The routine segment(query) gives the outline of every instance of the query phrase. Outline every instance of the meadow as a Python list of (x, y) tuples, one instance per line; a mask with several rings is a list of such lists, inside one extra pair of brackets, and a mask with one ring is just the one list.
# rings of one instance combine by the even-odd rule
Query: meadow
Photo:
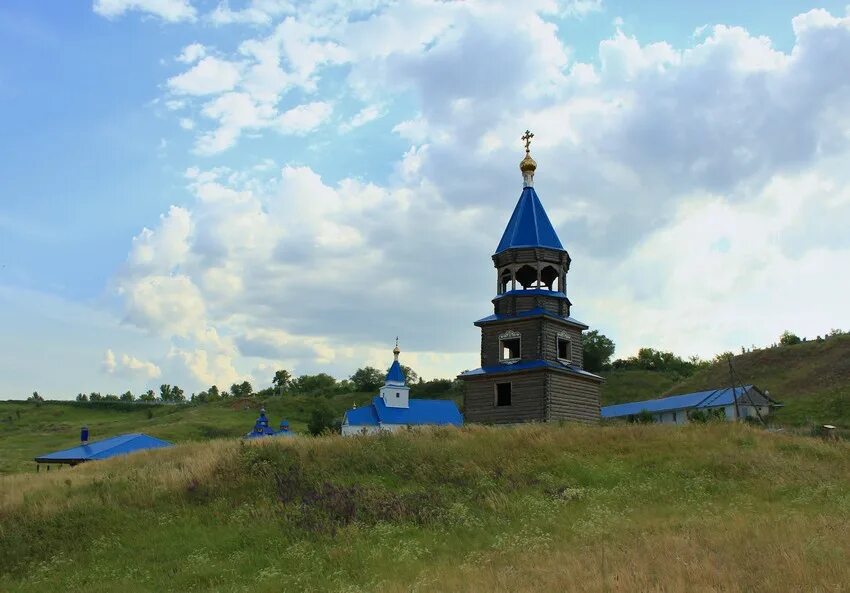
[(344, 439), (338, 436), (269, 439), (247, 443), (232, 438), (187, 444), (47, 473), (0, 476), (0, 592), (59, 590), (112, 591), (613, 591), (846, 591), (850, 585), (850, 445), (724, 423), (681, 427), (658, 425), (581, 426), (566, 424), (494, 428), (478, 426)]

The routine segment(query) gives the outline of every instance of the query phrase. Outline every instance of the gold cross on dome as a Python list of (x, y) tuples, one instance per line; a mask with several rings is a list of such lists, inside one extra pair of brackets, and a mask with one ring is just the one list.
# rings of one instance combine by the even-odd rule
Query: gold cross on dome
[(530, 144), (531, 140), (534, 136), (534, 134), (528, 130), (527, 129), (525, 133), (521, 138), (525, 143), (525, 148), (527, 153), (531, 152), (530, 151)]

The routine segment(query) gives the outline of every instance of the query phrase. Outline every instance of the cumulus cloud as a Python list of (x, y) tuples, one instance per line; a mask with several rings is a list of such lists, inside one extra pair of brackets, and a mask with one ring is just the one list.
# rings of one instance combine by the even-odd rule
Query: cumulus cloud
[[(232, 55), (214, 59), (240, 66), (228, 85), (191, 73), (211, 56), (204, 56), (169, 86), (198, 116), (196, 151), (208, 155), (228, 150), (247, 134), (302, 134), (329, 124), (348, 96), (368, 106), (338, 127), (341, 133), (383, 115), (404, 145), (385, 181), (338, 177), (284, 162), (273, 175), (266, 160), (254, 167), (195, 169), (188, 175), (193, 201), (163, 216), (156, 227), (137, 235), (118, 285), (128, 322), (169, 338), (175, 345), (167, 359), (188, 369), (198, 381), (219, 382), (284, 363), (302, 371), (328, 369), (342, 376), (369, 360), (380, 364), (391, 336), (409, 336), (409, 356), (430, 373), (446, 376), (477, 363), (478, 335), (469, 322), (488, 313), (494, 279), (489, 258), (519, 193), (519, 134), (533, 128), (538, 191), (573, 260), (569, 283), (576, 315), (613, 336), (624, 355), (644, 344), (704, 355), (736, 345), (765, 342), (786, 328), (813, 334), (827, 330), (841, 306), (836, 300), (850, 288), (839, 274), (817, 277), (850, 257), (850, 247), (837, 223), (850, 215), (843, 162), (850, 154), (850, 19), (815, 10), (793, 19), (796, 42), (789, 53), (737, 26), (708, 26), (684, 48), (662, 41), (647, 44), (617, 28), (599, 44), (597, 61), (576, 62), (553, 20), (567, 11), (587, 15), (599, 2), (541, 3), (411, 3), (380, 5), (363, 18), (347, 19), (332, 9), (317, 20), (317, 7), (287, 16), (266, 35), (252, 30)], [(795, 293), (812, 305), (802, 311), (783, 295)], [(328, 161), (340, 154), (328, 146)]]
[(362, 126), (385, 115), (385, 108), (381, 105), (368, 105), (355, 114), (349, 121), (344, 122), (340, 126), (340, 132), (345, 133)]
[(109, 18), (118, 17), (129, 11), (138, 11), (152, 14), (168, 22), (191, 21), (196, 19), (196, 10), (188, 0), (95, 0), (93, 6), (94, 12)]
[(111, 349), (106, 349), (102, 363), (102, 368), (107, 374), (119, 376), (132, 379), (141, 379), (145, 380), (157, 378), (161, 376), (161, 370), (157, 365), (151, 362), (142, 360), (126, 354), (116, 357), (114, 353)]
[(199, 43), (194, 43), (185, 47), (177, 58), (177, 61), (187, 64), (193, 64), (202, 58), (206, 56), (206, 50), (205, 46)]
[(240, 78), (240, 72), (239, 65), (235, 63), (209, 56), (203, 58), (189, 70), (168, 80), (168, 87), (178, 94), (203, 95), (217, 94), (233, 89)]

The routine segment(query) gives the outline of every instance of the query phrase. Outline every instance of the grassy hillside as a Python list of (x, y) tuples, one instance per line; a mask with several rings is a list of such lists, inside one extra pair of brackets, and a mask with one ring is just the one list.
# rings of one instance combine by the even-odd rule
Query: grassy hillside
[[(811, 341), (795, 345), (753, 351), (733, 358), (733, 367), (741, 381), (754, 384), (769, 391), (772, 397), (786, 405), (776, 415), (776, 422), (791, 424), (817, 424), (829, 422), (850, 428), (850, 335), (841, 335), (822, 341)], [(727, 364), (717, 364), (700, 371), (669, 389), (667, 393), (680, 393), (730, 384), (729, 371)]]
[(251, 430), (260, 407), (265, 406), (270, 419), (275, 427), (283, 417), (288, 420), (293, 430), (304, 432), (312, 410), (324, 401), (339, 415), (355, 402), (362, 404), (370, 398), (372, 394), (355, 393), (329, 398), (309, 396), (285, 396), (266, 399), (232, 400), (200, 405), (138, 405), (115, 402), (103, 403), (47, 402), (40, 405), (28, 402), (0, 402), (0, 474), (34, 470), (33, 458), (37, 455), (78, 445), (81, 425), (89, 426), (92, 441), (127, 432), (142, 432), (174, 442), (205, 440), (220, 437), (237, 437)]
[(602, 405), (609, 405), (626, 402), (655, 398), (672, 388), (680, 379), (679, 375), (647, 370), (616, 369), (599, 373), (606, 379), (602, 386), (601, 395)]
[(850, 540), (844, 535), (850, 527), (850, 444), (774, 434), (737, 425), (584, 427), (535, 425), (511, 429), (476, 427), (365, 438), (323, 437), (241, 443), (235, 440), (219, 440), (142, 453), (55, 472), (0, 477), (0, 592), (71, 591), (419, 591), (839, 591), (850, 581)]
[[(850, 428), (850, 335), (841, 335), (822, 341), (811, 341), (795, 345), (753, 351), (733, 357), (733, 366), (740, 381), (754, 384), (769, 391), (774, 398), (786, 405), (775, 416), (776, 423), (791, 425), (803, 425), (831, 423)], [(724, 362), (707, 367), (684, 379), (665, 373), (643, 370), (616, 370), (605, 372), (606, 381), (602, 389), (603, 405), (639, 400), (726, 386), (730, 384), (729, 366)]]

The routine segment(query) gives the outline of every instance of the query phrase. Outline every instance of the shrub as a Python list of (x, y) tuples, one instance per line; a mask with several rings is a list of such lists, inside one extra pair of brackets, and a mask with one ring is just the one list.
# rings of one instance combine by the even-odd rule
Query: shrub
[(645, 424), (650, 424), (655, 422), (654, 416), (649, 411), (644, 409), (637, 414), (630, 417), (630, 421), (634, 423)]

